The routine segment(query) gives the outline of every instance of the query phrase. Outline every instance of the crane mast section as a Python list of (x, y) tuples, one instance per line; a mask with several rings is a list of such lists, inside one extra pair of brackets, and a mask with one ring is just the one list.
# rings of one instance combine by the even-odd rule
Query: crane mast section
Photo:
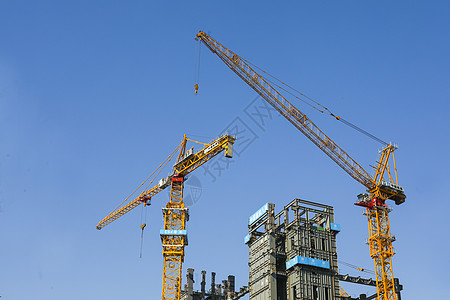
[(182, 233), (186, 231), (186, 224), (188, 217), (188, 213), (183, 200), (183, 183), (186, 175), (193, 171), (220, 153), (225, 150), (225, 157), (231, 158), (233, 154), (233, 146), (235, 138), (229, 135), (224, 135), (219, 137), (209, 144), (205, 144), (204, 148), (194, 154), (193, 148), (186, 151), (186, 136), (183, 142), (183, 146), (181, 150), (176, 164), (174, 165), (172, 178), (171, 199), (163, 210), (164, 216), (164, 231), (176, 231), (179, 233), (161, 235), (163, 246), (164, 268), (163, 273), (162, 300), (180, 300), (181, 290), (181, 272), (185, 254), (184, 248), (187, 244), (187, 236)]
[(260, 75), (256, 72), (240, 57), (201, 31), (200, 33), (196, 36), (232, 70), (249, 85), (265, 100), (297, 128), (308, 138), (343, 169), (352, 177), (369, 189), (373, 188), (374, 182), (370, 175), (352, 158), (322, 131), (304, 114), (292, 104)]

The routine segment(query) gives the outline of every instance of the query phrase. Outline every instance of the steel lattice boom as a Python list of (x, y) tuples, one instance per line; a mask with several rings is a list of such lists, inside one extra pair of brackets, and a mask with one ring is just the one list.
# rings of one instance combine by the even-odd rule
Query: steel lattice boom
[(164, 219), (164, 229), (160, 231), (163, 248), (163, 257), (164, 261), (163, 268), (162, 300), (179, 300), (181, 291), (181, 278), (182, 264), (184, 260), (184, 248), (187, 244), (186, 223), (188, 219), (188, 210), (183, 201), (183, 188), (186, 174), (187, 175), (220, 153), (224, 151), (226, 157), (231, 158), (233, 154), (233, 145), (236, 138), (226, 134), (217, 138), (209, 144), (202, 144), (205, 146), (199, 151), (194, 153), (192, 148), (186, 151), (186, 144), (189, 140), (184, 136), (177, 161), (173, 168), (172, 174), (167, 177), (160, 180), (158, 184), (149, 190), (142, 192), (139, 196), (122, 207), (112, 212), (97, 225), (97, 229), (100, 229), (117, 219), (141, 204), (146, 203), (154, 196), (169, 186), (171, 186), (170, 200), (163, 209)]
[(96, 228), (99, 230), (101, 229), (115, 220), (133, 209), (143, 203), (146, 203), (146, 201), (151, 199), (151, 197), (152, 197), (161, 191), (165, 188), (158, 185), (155, 186), (147, 191), (142, 192), (138, 197), (130, 202), (124, 206), (116, 210), (100, 221)]
[[(369, 239), (370, 253), (375, 265), (377, 280), (377, 291), (379, 300), (396, 299), (391, 259), (393, 255), (392, 240), (389, 223), (388, 212), (385, 202), (388, 199), (394, 200), (396, 204), (404, 203), (406, 197), (402, 188), (398, 185), (397, 172), (393, 153), (396, 147), (392, 145), (388, 145), (382, 150), (381, 157), (375, 170), (375, 176), (371, 177), (360, 165), (322, 131), (303, 113), (292, 104), (265, 79), (259, 74), (242, 58), (216, 41), (201, 30), (196, 37), (215, 54), (234, 72), (251, 87), (267, 102), (273, 107), (352, 177), (366, 187), (370, 195), (360, 193), (358, 205), (366, 207), (369, 227)], [(391, 156), (393, 160), (392, 166), (395, 171), (395, 179), (391, 173), (389, 163)]]

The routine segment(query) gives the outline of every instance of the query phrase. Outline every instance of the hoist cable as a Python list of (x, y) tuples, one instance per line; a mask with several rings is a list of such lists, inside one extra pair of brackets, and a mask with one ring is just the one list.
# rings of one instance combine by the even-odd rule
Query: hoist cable
[(144, 232), (144, 228), (141, 228), (141, 238), (140, 253), (140, 258), (142, 258), (143, 242)]
[(185, 134), (190, 137), (204, 138), (210, 140), (210, 139), (214, 139), (214, 137), (212, 136), (207, 136), (197, 135), (189, 133)]
[(371, 274), (375, 274), (375, 272), (371, 270), (358, 267), (358, 266), (352, 264), (339, 260), (338, 263), (341, 264), (345, 265), (345, 266), (353, 268), (365, 273)]
[[(182, 142), (169, 156), (165, 161), (161, 164), (160, 165), (158, 173), (155, 175), (155, 179), (158, 176), (167, 164), (172, 158), (174, 154), (178, 151), (182, 144)], [(145, 188), (146, 191), (150, 185), (151, 185), (154, 180), (154, 178)], [(160, 169), (161, 165), (164, 164), (162, 168), (161, 167)]]
[(181, 144), (180, 144), (158, 167), (158, 168), (149, 175), (134, 191), (119, 204), (116, 208), (111, 211), (111, 213), (115, 211), (125, 202), (140, 188), (153, 176), (158, 169), (160, 169), (158, 173), (156, 174), (154, 179), (152, 179), (145, 189), (147, 189), (154, 180), (171, 159), (175, 152), (180, 148)]
[[(282, 81), (273, 75), (272, 75), (266, 71), (256, 65), (245, 59), (242, 59), (259, 70), (264, 73), (271, 77), (275, 80), (279, 82), (289, 88), (296, 92), (300, 95), (306, 98), (310, 101), (314, 103), (323, 108), (323, 110), (321, 110), (311, 104), (309, 104), (309, 105), (322, 112), (326, 111), (330, 111), (331, 114), (331, 112), (329, 109), (313, 99), (299, 91), (298, 90)], [(287, 92), (289, 93), (295, 97), (297, 98), (299, 97), (292, 94), (293, 93)], [(281, 88), (280, 86), (276, 84), (277, 86)], [(285, 90), (286, 92), (286, 89), (282, 89)], [(301, 100), (304, 101), (306, 100)]]
[(380, 143), (386, 145), (390, 144), (380, 139), (366, 131), (359, 127), (351, 123), (344, 119), (340, 118), (339, 121), (343, 122), (343, 123), (352, 128), (367, 136)]
[(202, 45), (199, 40), (198, 52), (198, 56), (197, 75), (196, 82), (198, 85), (199, 81), (199, 77), (200, 67), (201, 49)]
[[(316, 107), (310, 103), (305, 100), (301, 98), (300, 98), (289, 91), (281, 86), (270, 80), (266, 78), (264, 79), (266, 80), (279, 88), (289, 94), (303, 102), (308, 105), (320, 112), (323, 113), (325, 113), (325, 110), (321, 110)], [(329, 114), (331, 115), (331, 113), (326, 113)], [(327, 108), (326, 110), (328, 110)]]
[(265, 79), (287, 93), (303, 102), (321, 113), (325, 113), (335, 118), (340, 121), (344, 124), (354, 129), (372, 139), (384, 145), (390, 144), (386, 142), (377, 137), (361, 128), (342, 118), (334, 114), (326, 107), (296, 89), (282, 81), (277, 78), (266, 71), (247, 60), (242, 58), (245, 61), (257, 69), (266, 74), (275, 80), (294, 91), (303, 97), (323, 108), (324, 109), (320, 109), (306, 100), (299, 97), (268, 78), (264, 77)]
[(195, 93), (197, 96), (199, 85), (198, 87), (199, 81), (200, 63), (201, 44), (200, 39), (197, 44), (196, 51), (197, 52), (198, 52), (198, 58), (196, 52), (195, 55), (195, 64), (194, 68), (195, 76), (195, 86), (194, 84)]
[(198, 81), (197, 80), (197, 53), (198, 43), (195, 43), (194, 60), (194, 82)]

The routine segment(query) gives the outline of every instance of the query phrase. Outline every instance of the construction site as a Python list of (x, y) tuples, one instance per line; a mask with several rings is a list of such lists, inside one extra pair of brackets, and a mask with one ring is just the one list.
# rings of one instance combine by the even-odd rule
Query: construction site
[[(206, 283), (206, 271), (202, 269), (201, 274), (200, 290), (194, 290), (194, 269), (187, 269), (186, 282), (181, 293), (181, 299), (189, 300), (204, 299), (239, 299), (250, 293), (250, 299), (260, 300), (265, 299), (316, 299), (320, 300), (341, 299), (357, 300), (370, 299), (377, 299), (377, 294), (369, 295), (362, 294), (357, 298), (352, 298), (340, 287), (339, 282), (345, 282), (376, 287), (376, 281), (371, 278), (354, 277), (347, 274), (339, 274), (336, 236), (340, 231), (340, 225), (335, 223), (333, 207), (300, 199), (294, 199), (276, 214), (274, 203), (267, 203), (252, 215), (249, 219), (249, 234), (243, 238), (249, 249), (249, 285), (236, 289), (234, 276), (230, 275), (222, 283), (216, 284), (215, 273), (212, 272), (209, 284)], [(401, 292), (403, 288), (399, 283), (398, 278), (394, 278), (395, 299), (401, 299)]]
[(0, 300), (351, 300), (395, 300), (450, 299), (447, 271), (450, 267), (450, 239), (446, 237), (450, 204), (446, 197), (450, 180), (448, 151), (450, 76), (450, 1), (205, 1), (67, 1), (48, 0), (42, 1), (0, 1)]
[[(224, 46), (201, 30), (195, 37), (198, 47), (205, 46), (264, 100), (340, 167), (363, 187), (354, 204), (364, 208), (369, 231), (367, 241), (370, 250), (368, 254), (374, 263), (373, 278), (340, 274), (339, 253), (336, 237), (342, 229), (330, 203), (318, 203), (300, 199), (286, 199), (284, 206), (277, 208), (269, 201), (248, 218), (248, 232), (243, 241), (248, 247), (248, 285), (236, 287), (234, 274), (219, 282), (214, 271), (210, 273), (210, 280), (207, 284), (207, 271), (201, 270), (200, 290), (194, 288), (194, 268), (187, 268), (184, 279), (182, 272), (188, 238), (187, 223), (189, 219), (189, 208), (184, 201), (184, 185), (191, 173), (222, 153), (227, 160), (233, 157), (235, 142), (240, 137), (224, 132), (213, 140), (205, 143), (193, 140), (185, 135), (179, 145), (139, 187), (147, 185), (137, 197), (113, 211), (98, 223), (97, 230), (101, 229), (140, 205), (152, 206), (152, 198), (168, 187), (170, 191), (170, 201), (162, 208), (164, 225), (160, 232), (163, 256), (161, 300), (188, 300), (208, 299), (213, 300), (228, 300), (246, 297), (251, 300), (336, 300), (340, 299), (359, 300), (367, 299), (390, 300), (401, 300), (402, 284), (394, 275), (391, 257), (395, 254), (392, 244), (395, 239), (391, 234), (389, 218), (390, 207), (385, 201), (390, 200), (397, 205), (404, 203), (406, 198), (404, 188), (399, 184), (394, 152), (398, 147), (392, 143), (387, 143), (335, 114), (324, 106), (294, 89)], [(345, 151), (340, 147), (291, 102), (297, 100), (306, 102), (315, 109), (352, 128), (383, 145), (372, 172), (368, 172)], [(361, 294), (357, 297), (352, 297), (340, 286), (341, 282), (374, 287), (374, 294)], [(167, 176), (161, 178), (160, 174), (169, 163), (174, 161), (173, 167)], [(197, 81), (193, 91), (198, 94), (199, 86)], [(142, 235), (147, 224), (141, 224)], [(293, 100), (288, 101), (285, 95), (292, 96)]]

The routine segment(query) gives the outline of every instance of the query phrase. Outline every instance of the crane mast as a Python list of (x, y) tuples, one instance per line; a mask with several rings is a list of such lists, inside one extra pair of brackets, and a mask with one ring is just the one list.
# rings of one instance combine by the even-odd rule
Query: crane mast
[(226, 134), (217, 138), (208, 144), (202, 143), (204, 147), (194, 154), (193, 148), (186, 150), (187, 141), (193, 141), (184, 137), (180, 149), (177, 161), (173, 168), (173, 172), (168, 176), (160, 180), (157, 185), (148, 190), (143, 192), (137, 197), (125, 205), (117, 209), (101, 220), (97, 226), (98, 231), (104, 227), (138, 206), (143, 203), (148, 205), (151, 198), (169, 186), (171, 186), (170, 197), (169, 201), (163, 209), (164, 225), (164, 229), (160, 230), (160, 234), (163, 248), (163, 269), (162, 300), (179, 300), (181, 296), (181, 277), (182, 265), (185, 253), (184, 248), (188, 244), (187, 239), (186, 223), (189, 218), (188, 210), (183, 201), (183, 189), (186, 176), (199, 167), (225, 150), (225, 157), (231, 158), (233, 154), (233, 145), (236, 137)]
[[(406, 197), (403, 190), (398, 184), (395, 160), (393, 153), (396, 147), (388, 144), (382, 151), (381, 158), (376, 168), (376, 173), (373, 178), (351, 157), (322, 131), (303, 113), (292, 104), (267, 81), (250, 66), (246, 61), (230, 50), (222, 45), (201, 30), (195, 37), (215, 54), (234, 72), (252, 88), (267, 102), (273, 107), (354, 179), (366, 187), (369, 194), (359, 194), (357, 205), (366, 207), (369, 231), (369, 241), (370, 253), (375, 265), (377, 281), (377, 292), (379, 300), (397, 299), (395, 292), (391, 258), (394, 254), (388, 216), (389, 211), (385, 203), (386, 199), (392, 199), (398, 204), (403, 203)], [(395, 180), (390, 171), (389, 162), (392, 156), (395, 173)], [(388, 183), (383, 179), (388, 177)]]
[(184, 260), (184, 248), (187, 244), (186, 223), (189, 217), (188, 210), (183, 201), (183, 188), (185, 176), (208, 161), (218, 154), (225, 150), (225, 157), (232, 157), (232, 147), (236, 138), (229, 135), (223, 135), (209, 144), (205, 144), (203, 149), (194, 154), (191, 150), (186, 151), (186, 137), (178, 159), (174, 167), (171, 186), (170, 200), (163, 209), (164, 219), (164, 229), (160, 231), (163, 248), (164, 267), (163, 271), (162, 300), (168, 300), (170, 299), (179, 300), (181, 296), (181, 278), (182, 264)]

